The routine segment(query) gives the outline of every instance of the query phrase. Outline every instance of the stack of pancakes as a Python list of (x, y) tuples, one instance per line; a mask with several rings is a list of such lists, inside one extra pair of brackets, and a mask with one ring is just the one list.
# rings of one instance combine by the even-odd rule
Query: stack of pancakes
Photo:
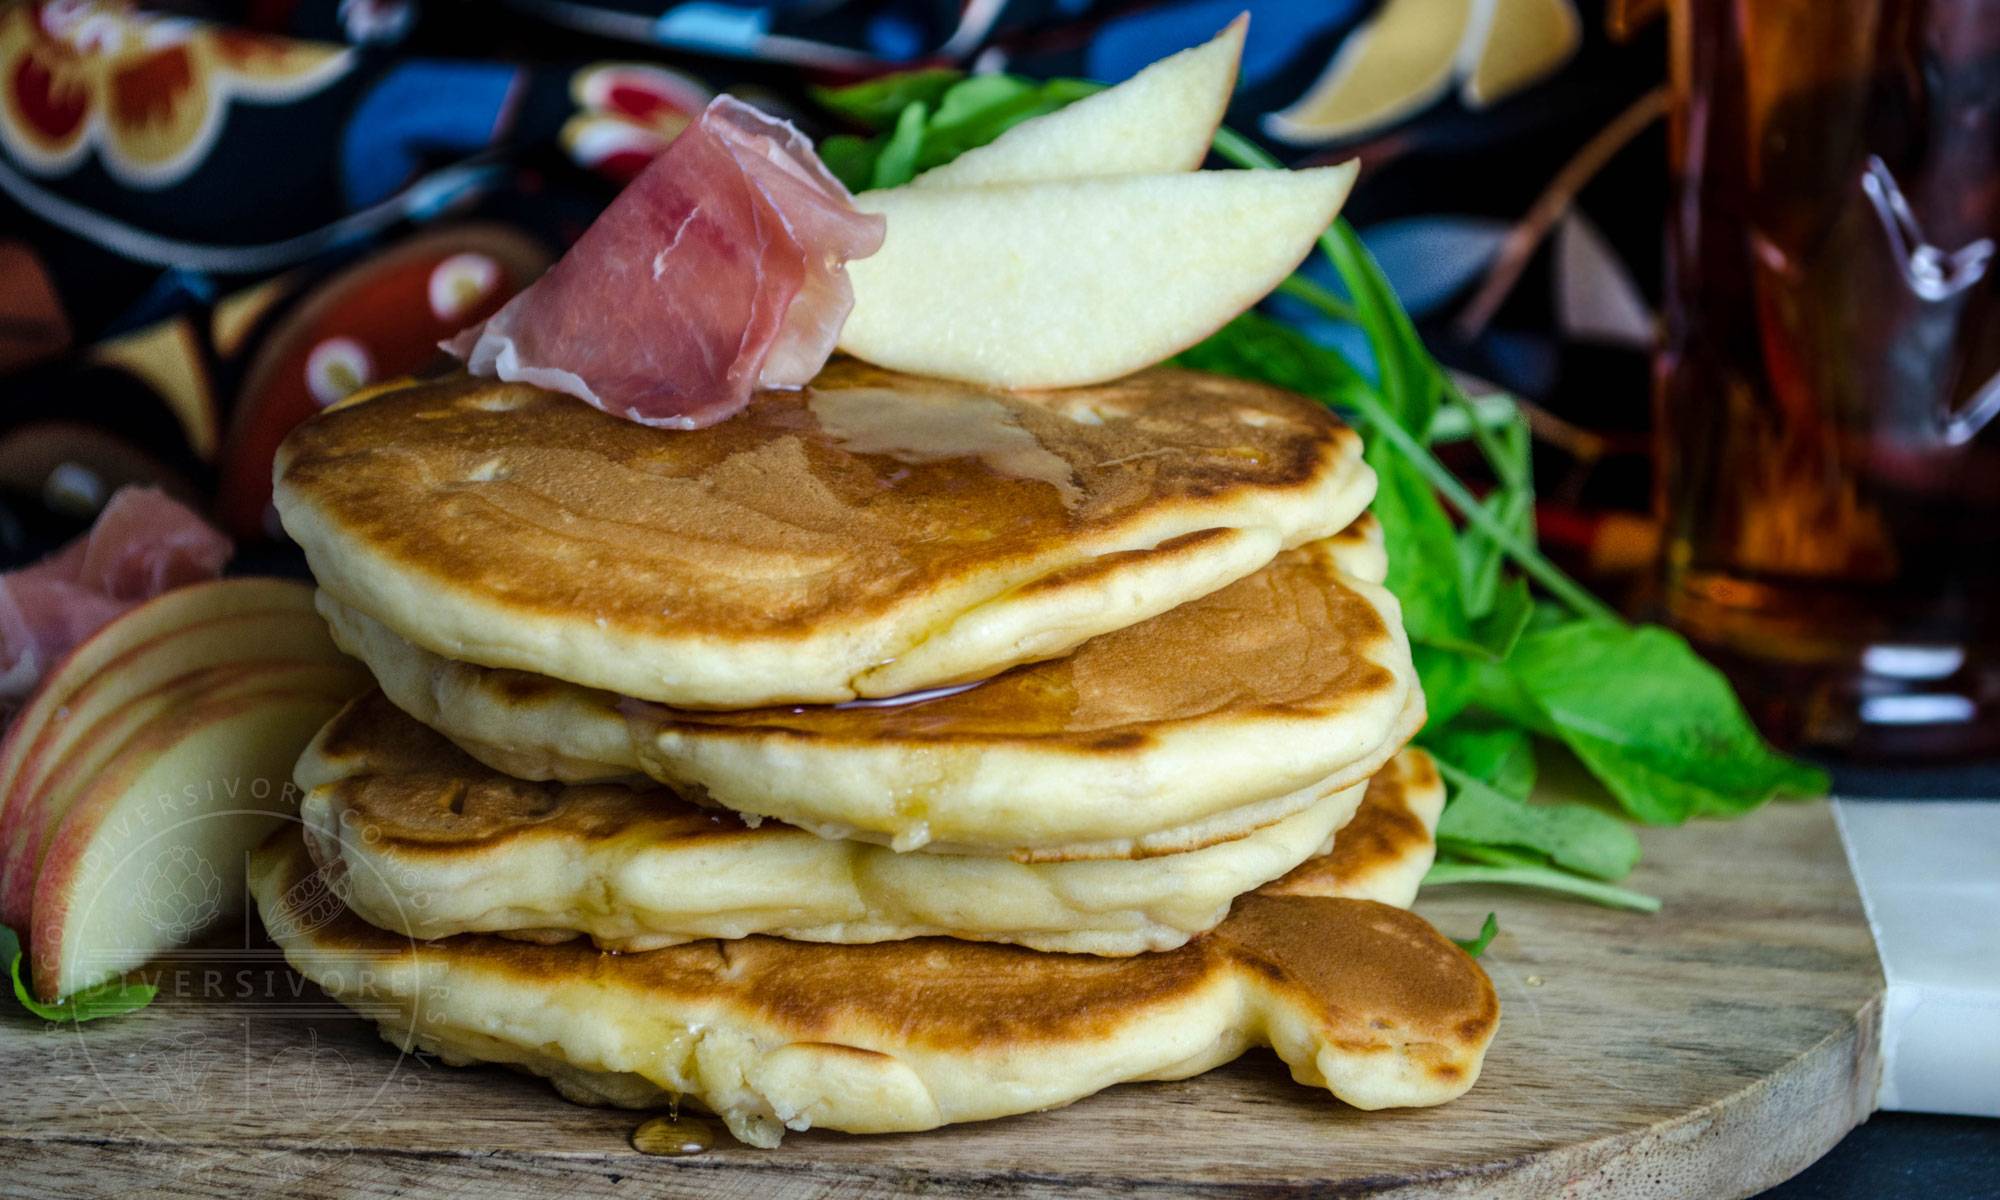
[(1357, 437), (1310, 400), (1240, 381), (1159, 369), (1099, 387), (1025, 396), (903, 376), (838, 360), (805, 392), (761, 394), (741, 416), (698, 432), (647, 429), (536, 388), (465, 378), (377, 391), (310, 420), (279, 451), (276, 498), (285, 526), (306, 550), (336, 637), (380, 682), (327, 726), (299, 764), (304, 826), (260, 850), (252, 879), (267, 925), (299, 970), (379, 1017), (393, 1042), (543, 1073), (572, 1098), (641, 1106), (684, 1095), (718, 1113), (743, 1142), (774, 1146), (784, 1129), (909, 1130), (1057, 1106), (1122, 1080), (1186, 1077), (1267, 1043), (1300, 1079), (1361, 1107), (1441, 1103), (1470, 1087), (1498, 1016), (1492, 986), (1469, 958), (1404, 908), (1428, 864), (1442, 791), (1426, 760), (1404, 747), (1425, 713), (1375, 527), (1363, 511), (1374, 489)]

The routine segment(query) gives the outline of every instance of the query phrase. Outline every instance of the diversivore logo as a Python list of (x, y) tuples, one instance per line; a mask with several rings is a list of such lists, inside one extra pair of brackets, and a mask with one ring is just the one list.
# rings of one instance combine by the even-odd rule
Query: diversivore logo
[[(260, 916), (251, 883), (257, 844), (300, 837), (299, 792), (289, 781), (229, 778), (198, 781), (133, 807), (79, 859), (60, 941), (65, 969), (78, 979), (125, 977), (157, 988), (152, 1004), (128, 1015), (87, 1022), (51, 1022), (51, 1031), (70, 1035), (51, 1065), (86, 1083), (102, 1117), (125, 1132), (178, 1146), (185, 1175), (241, 1167), (242, 1153), (208, 1152), (217, 1123), (286, 1132), (287, 1149), (269, 1151), (272, 1170), (306, 1170), (403, 1114), (423, 1087), (430, 1060), (412, 1051), (412, 1021), (426, 993), (416, 955), (385, 970), (381, 947), (350, 950), (328, 932), (349, 917), (341, 898), (341, 877), (316, 868), (297, 875)], [(426, 905), (411, 879), (381, 880), (383, 893)], [(326, 989), (295, 970), (282, 946), (289, 946)]]

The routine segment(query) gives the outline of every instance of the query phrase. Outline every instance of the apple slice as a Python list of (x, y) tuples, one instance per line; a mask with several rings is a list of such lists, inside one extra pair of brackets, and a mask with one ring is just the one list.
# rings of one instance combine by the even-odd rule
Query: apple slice
[(50, 774), (84, 732), (129, 701), (160, 688), (171, 680), (231, 663), (281, 655), (332, 662), (340, 657), (317, 613), (280, 610), (217, 617), (146, 639), (110, 660), (63, 699), (36, 730), (26, 731), (13, 743), (5, 766), (10, 780), (0, 812), (0, 923), (18, 925), (27, 915), (9, 907), (4, 898), (29, 821), (28, 810)]
[(1096, 383), (1148, 366), (1197, 342), (1261, 299), (1301, 263), (1340, 208), (1357, 173), (1353, 164), (1297, 171), (1226, 171), (1113, 177), (968, 188), (897, 188), (858, 195), (856, 207), (888, 217), (883, 249), (847, 265), (856, 300), (839, 339), (841, 350), (890, 369), (983, 384), (1022, 388), (1054, 388)]
[[(71, 650), (45, 677), (0, 738), (0, 823), (4, 818), (19, 770), (50, 726), (67, 723), (69, 698), (80, 688), (105, 675), (123, 675), (129, 653), (193, 624), (260, 612), (289, 612), (308, 615), (313, 613), (312, 587), (286, 579), (241, 578), (201, 583), (169, 591), (121, 615)], [(8, 843), (0, 836), (0, 848)]]
[(188, 940), (231, 911), (239, 911), (247, 853), (297, 804), (289, 777), (300, 750), (351, 694), (344, 686), (325, 687), (326, 665), (301, 666), (292, 680), (175, 710), (147, 723), (75, 797), (56, 832), (36, 879), (29, 938), (36, 995), (51, 1002), (129, 970)]
[(991, 142), (917, 176), (908, 187), (960, 187), (1131, 174), (1153, 174), (1192, 171), (1202, 164), (1234, 90), (1248, 18), (1241, 14), (1209, 42), (1155, 62), (1123, 82), (1052, 113), (1020, 123)]
[(0, 865), (0, 908), (10, 926), (24, 930), (32, 925), (32, 899), (40, 866), (58, 827), (74, 800), (146, 727), (188, 707), (231, 698), (242, 693), (282, 687), (343, 691), (350, 695), (366, 686), (367, 674), (350, 660), (337, 657), (330, 660), (292, 659), (220, 664), (186, 673), (126, 700), (78, 732), (62, 756), (54, 760), (32, 790), (24, 790), (16, 807), (15, 840), (8, 844), (5, 863)]

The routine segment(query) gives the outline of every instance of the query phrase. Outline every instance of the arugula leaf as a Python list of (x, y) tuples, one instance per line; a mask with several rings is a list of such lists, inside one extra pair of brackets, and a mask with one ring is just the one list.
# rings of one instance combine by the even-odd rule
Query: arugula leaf
[(1775, 753), (1755, 730), (1723, 675), (1694, 653), (1679, 635), (1655, 626), (1633, 628), (1580, 620), (1523, 635), (1502, 669), (1513, 690), (1488, 689), (1478, 700), (1564, 742), (1634, 817), (1649, 824), (1679, 823), (1696, 814), (1733, 815), (1751, 810), (1777, 794), (1822, 795), (1829, 785), (1823, 771)]
[(1483, 714), (1463, 714), (1449, 720), (1428, 722), (1416, 739), (1419, 744), (1501, 793), (1519, 800), (1530, 794), (1538, 774), (1534, 746), (1528, 732), (1515, 725), (1505, 724)]
[(1614, 880), (1628, 875), (1640, 857), (1640, 845), (1631, 830), (1613, 816), (1584, 804), (1534, 805), (1507, 795), (1439, 757), (1438, 770), (1456, 790), (1435, 831), (1440, 839), (1533, 850), (1546, 856), (1554, 865), (1599, 879)]
[[(1532, 435), (1517, 407), (1497, 438), (1455, 386), (1451, 387), (1455, 411), (1463, 414), (1472, 436), (1501, 480), (1501, 487), (1480, 503), (1499, 525), (1509, 529), (1530, 546), (1535, 544), (1533, 479), (1531, 469)], [(1503, 545), (1476, 527), (1467, 531), (1457, 551), (1470, 612), (1478, 617), (1488, 613), (1498, 598), (1505, 552)]]
[(1421, 442), (1427, 440), (1442, 391), (1441, 370), (1430, 357), (1376, 261), (1346, 220), (1337, 220), (1320, 242), (1351, 292), (1356, 318), (1367, 336), (1382, 382), (1383, 398), (1398, 424)]
[(821, 139), (816, 149), (820, 158), (834, 176), (852, 192), (867, 190), (871, 182), (875, 164), (883, 147), (880, 140), (841, 134)]
[(1479, 692), (1479, 678), (1475, 664), (1461, 653), (1420, 642), (1411, 642), (1411, 652), (1414, 666), (1424, 693), (1427, 711), (1427, 723), (1443, 724), (1455, 718), (1477, 699)]
[(0, 957), (9, 961), (14, 994), (23, 1007), (45, 1020), (79, 1022), (129, 1013), (149, 1005), (158, 992), (155, 985), (131, 984), (115, 979), (74, 994), (51, 1005), (34, 999), (21, 974), (22, 953), (18, 935), (10, 928), (0, 926)]
[(1479, 958), (1497, 935), (1499, 929), (1496, 913), (1488, 912), (1479, 934), (1474, 939), (1450, 939), (1471, 957), (1475, 959)]
[(938, 68), (903, 72), (840, 88), (810, 87), (809, 93), (821, 106), (866, 128), (879, 132), (893, 127), (909, 104), (920, 102), (934, 108), (949, 88), (965, 78), (964, 72), (953, 69)]
[(894, 187), (909, 181), (920, 169), (918, 165), (927, 131), (928, 106), (919, 100), (907, 106), (898, 117), (893, 131), (881, 145), (872, 165), (870, 186), (874, 188)]
[(1517, 576), (1496, 588), (1482, 613), (1471, 621), (1472, 640), (1494, 659), (1505, 659), (1511, 654), (1534, 614), (1535, 603), (1525, 579)]
[(1413, 640), (1446, 649), (1477, 652), (1483, 648), (1475, 645), (1457, 570), (1438, 570), (1438, 564), (1453, 562), (1458, 533), (1429, 484), (1406, 459), (1380, 438), (1366, 448), (1365, 459), (1376, 472), (1377, 488), (1371, 510), (1383, 527), (1388, 555), (1387, 587), (1400, 600), (1405, 630)]
[(1039, 98), (1040, 88), (1027, 79), (1002, 73), (991, 73), (968, 77), (950, 87), (939, 99), (934, 124), (941, 131), (966, 130), (976, 136), (976, 132), (968, 129), (983, 122), (1001, 121), (1022, 108), (1024, 99), (1031, 105)]
[(849, 88), (814, 92), (823, 105), (881, 134), (869, 140), (845, 135), (828, 138), (819, 147), (820, 158), (853, 191), (900, 186), (926, 170), (953, 160), (968, 150), (985, 145), (1018, 123), (1055, 111), (1103, 86), (1075, 78), (1040, 81), (999, 73), (966, 76), (956, 71), (936, 70), (893, 75)]
[(1350, 392), (1370, 386), (1366, 378), (1339, 354), (1312, 341), (1303, 334), (1253, 309), (1238, 316), (1214, 335), (1168, 360), (1168, 364), (1262, 382), (1321, 400), (1330, 405), (1340, 405)]
[(1011, 75), (989, 74), (970, 77), (946, 91), (930, 124), (919, 159), (919, 172), (949, 162), (969, 150), (989, 143), (1015, 125), (1058, 110), (1077, 99), (1101, 89), (1099, 85), (1080, 80), (1056, 80), (1038, 82)]
[(1650, 913), (1659, 911), (1662, 903), (1655, 897), (1591, 880), (1547, 866), (1527, 865), (1494, 865), (1441, 860), (1424, 876), (1423, 885), (1478, 884), (1525, 886), (1567, 894), (1610, 907)]

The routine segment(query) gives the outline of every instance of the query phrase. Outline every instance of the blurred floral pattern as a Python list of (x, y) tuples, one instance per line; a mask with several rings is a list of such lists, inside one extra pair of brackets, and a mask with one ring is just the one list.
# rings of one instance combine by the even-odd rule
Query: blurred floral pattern
[(13, 5), (0, 18), (0, 137), (11, 160), (37, 176), (60, 176), (94, 153), (110, 176), (129, 187), (152, 188), (178, 182), (198, 167), (225, 122), (231, 102), (282, 104), (320, 89), (352, 66), (353, 53), (344, 47), (262, 35), (234, 28), (75, 0), (52, 0), (46, 3)]
[[(435, 365), (435, 341), (489, 314), (544, 267), (715, 92), (728, 90), (822, 135), (843, 131), (809, 91), (917, 66), (1113, 80), (1207, 37), (1242, 10), (1253, 16), (1230, 124), (1294, 163), (1361, 158), (1364, 173), (1348, 211), (1442, 359), (1533, 402), (1557, 521), (1544, 523), (1586, 557), (1600, 554), (1601, 513), (1646, 505), (1647, 376), (1665, 185), (1657, 95), (1665, 60), (1656, 3), (1590, 0), (696, 0), (0, 0), (0, 564), (32, 558), (89, 522), (93, 502), (129, 482), (153, 482), (216, 518), (261, 566), (287, 563), (268, 509), (270, 453), (292, 424), (360, 386)], [(1334, 343), (1352, 335), (1278, 300), (1271, 308)]]

